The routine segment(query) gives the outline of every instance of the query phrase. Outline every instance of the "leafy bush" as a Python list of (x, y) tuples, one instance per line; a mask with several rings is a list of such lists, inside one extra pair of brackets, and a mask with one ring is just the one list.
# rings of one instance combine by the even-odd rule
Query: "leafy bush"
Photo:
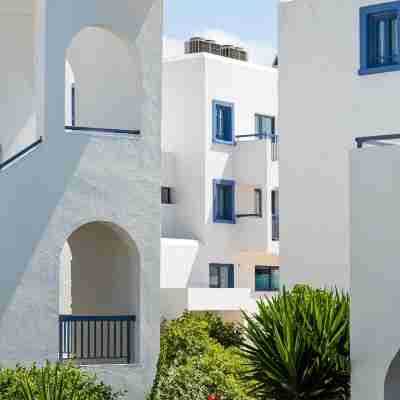
[(350, 367), (349, 312), (350, 300), (348, 295), (334, 290), (315, 290), (306, 286), (298, 286), (291, 293), (284, 289), (282, 293), (271, 300), (263, 300), (258, 303), (258, 312), (253, 316), (245, 315), (247, 324), (244, 332), (246, 340), (242, 343), (242, 354), (247, 360), (246, 364), (248, 368), (243, 375), (244, 379), (256, 382), (251, 393), (261, 399), (292, 400), (304, 399), (311, 400), (329, 400), (348, 399), (350, 395)]
[(209, 396), (216, 395), (219, 400), (247, 400), (247, 385), (240, 382), (240, 377), (243, 372), (243, 358), (238, 354), (236, 345), (242, 342), (241, 330), (233, 324), (226, 324), (216, 315), (209, 313), (185, 313), (182, 317), (176, 320), (163, 323), (161, 333), (161, 349), (156, 378), (149, 399), (154, 400), (195, 400), (202, 399), (206, 400)]
[(34, 365), (30, 368), (25, 368), (20, 366), (15, 369), (6, 369), (0, 370), (0, 399), (5, 400), (113, 400), (117, 400), (123, 397), (124, 392), (113, 392), (111, 387), (99, 381), (94, 377), (71, 365), (57, 364), (53, 365), (47, 363), (42, 369)]

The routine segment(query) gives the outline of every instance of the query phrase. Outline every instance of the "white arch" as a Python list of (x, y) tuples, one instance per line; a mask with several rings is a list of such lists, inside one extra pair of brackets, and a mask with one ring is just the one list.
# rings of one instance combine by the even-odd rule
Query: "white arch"
[[(143, 86), (141, 69), (139, 59), (139, 52), (134, 44), (130, 44), (118, 35), (113, 33), (110, 29), (95, 26), (82, 29), (73, 39), (66, 54), (66, 58), (71, 70), (66, 72), (66, 97), (70, 95), (70, 85), (74, 80), (77, 92), (76, 105), (77, 125), (101, 128), (107, 128), (140, 130), (141, 126), (143, 94)], [(67, 111), (68, 122), (71, 113)]]

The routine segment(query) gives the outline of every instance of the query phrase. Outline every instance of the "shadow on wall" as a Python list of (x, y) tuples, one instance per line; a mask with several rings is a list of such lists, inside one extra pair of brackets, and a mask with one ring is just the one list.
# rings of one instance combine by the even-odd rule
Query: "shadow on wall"
[[(33, 257), (43, 256), (35, 254), (35, 250), (43, 239), (52, 216), (63, 198), (67, 187), (74, 189), (71, 185), (77, 178), (76, 174), (83, 155), (92, 138), (87, 135), (76, 135), (72, 136), (64, 131), (64, 121), (57, 121), (58, 129), (51, 132), (40, 132), (40, 136), (51, 136), (52, 140), (45, 141), (37, 150), (0, 173), (0, 183), (1, 189), (0, 208), (1, 232), (0, 253), (2, 257), (2, 267), (7, 268), (0, 283), (0, 325), (23, 282), (28, 281), (34, 282), (42, 272), (27, 269)], [(66, 53), (74, 78), (78, 89), (77, 114), (80, 123), (96, 127), (140, 129), (143, 103), (142, 77), (138, 52), (134, 45), (130, 46), (109, 30), (96, 27), (88, 27), (76, 35)], [(9, 104), (13, 104), (12, 114), (17, 116), (22, 126), (31, 113), (32, 106), (26, 114), (26, 109), (17, 105), (22, 101), (37, 106), (32, 95), (27, 99), (23, 91), (17, 90), (7, 92), (7, 100), (0, 103), (1, 116), (8, 113)], [(0, 30), (0, 47), (9, 48), (2, 41), (5, 35), (3, 26)], [(84, 171), (101, 177), (105, 173), (101, 170)], [(18, 29), (17, 23), (12, 35), (25, 36)], [(25, 31), (27, 41), (34, 36), (31, 31)], [(44, 262), (49, 264), (57, 261), (44, 257)], [(11, 83), (19, 77), (11, 74), (9, 79)], [(59, 107), (64, 115), (64, 102), (60, 101)], [(106, 154), (112, 161), (118, 155)], [(91, 184), (79, 178), (84, 187)], [(38, 295), (38, 286), (32, 296)], [(138, 304), (132, 300), (128, 304)], [(54, 98), (63, 98), (62, 94)], [(50, 255), (54, 249), (48, 249)], [(56, 304), (52, 304), (55, 312)], [(50, 312), (48, 318), (53, 318)]]

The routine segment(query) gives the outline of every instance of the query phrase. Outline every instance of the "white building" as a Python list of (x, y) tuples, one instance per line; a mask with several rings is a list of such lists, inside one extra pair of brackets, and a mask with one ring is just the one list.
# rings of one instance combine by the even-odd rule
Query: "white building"
[[(161, 100), (161, 55), (162, 3), (157, 0), (84, 0), (2, 0), (0, 6), (0, 47), (2, 51), (0, 114), (2, 118), (0, 176), (0, 248), (2, 275), (0, 282), (0, 359), (2, 365), (73, 359), (116, 387), (128, 389), (130, 398), (143, 399), (152, 382), (159, 346), (159, 238), (160, 216), (159, 198), (161, 155), (160, 148)], [(67, 83), (74, 80), (77, 95), (73, 107), (69, 107), (71, 89)], [(74, 110), (74, 119), (68, 114)]]
[[(281, 151), (281, 204), (285, 211), (282, 220), (282, 247), (283, 281), (292, 284), (299, 282), (311, 283), (316, 286), (333, 285), (351, 289), (352, 400), (394, 400), (400, 397), (400, 324), (396, 314), (400, 304), (399, 290), (400, 274), (397, 264), (400, 258), (400, 246), (398, 228), (400, 221), (398, 209), (400, 190), (397, 167), (400, 167), (400, 147), (387, 145), (399, 144), (398, 135), (385, 137), (380, 135), (399, 133), (399, 116), (398, 105), (400, 78), (400, 1), (385, 2), (374, 0), (294, 0), (280, 4), (280, 113)], [(373, 137), (357, 140), (360, 148), (356, 148), (355, 137)]]
[(197, 311), (220, 311), (226, 319), (237, 319), (241, 309), (254, 311), (257, 297), (272, 295), (279, 286), (278, 169), (277, 140), (274, 127), (277, 110), (277, 70), (213, 54), (197, 53), (165, 61), (163, 67), (163, 109), (162, 138), (163, 160), (162, 170), (164, 203), (162, 209), (162, 238), (161, 262), (162, 316), (170, 318), (181, 314), (184, 310)]

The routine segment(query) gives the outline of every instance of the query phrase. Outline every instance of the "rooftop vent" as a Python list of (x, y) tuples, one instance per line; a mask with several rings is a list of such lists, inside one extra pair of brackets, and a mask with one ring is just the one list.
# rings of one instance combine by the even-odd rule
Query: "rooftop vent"
[(231, 45), (222, 45), (213, 40), (209, 40), (199, 37), (192, 37), (189, 41), (185, 42), (185, 54), (201, 53), (205, 52), (238, 60), (244, 61), (248, 61), (248, 55), (246, 50), (240, 47), (235, 46)]

